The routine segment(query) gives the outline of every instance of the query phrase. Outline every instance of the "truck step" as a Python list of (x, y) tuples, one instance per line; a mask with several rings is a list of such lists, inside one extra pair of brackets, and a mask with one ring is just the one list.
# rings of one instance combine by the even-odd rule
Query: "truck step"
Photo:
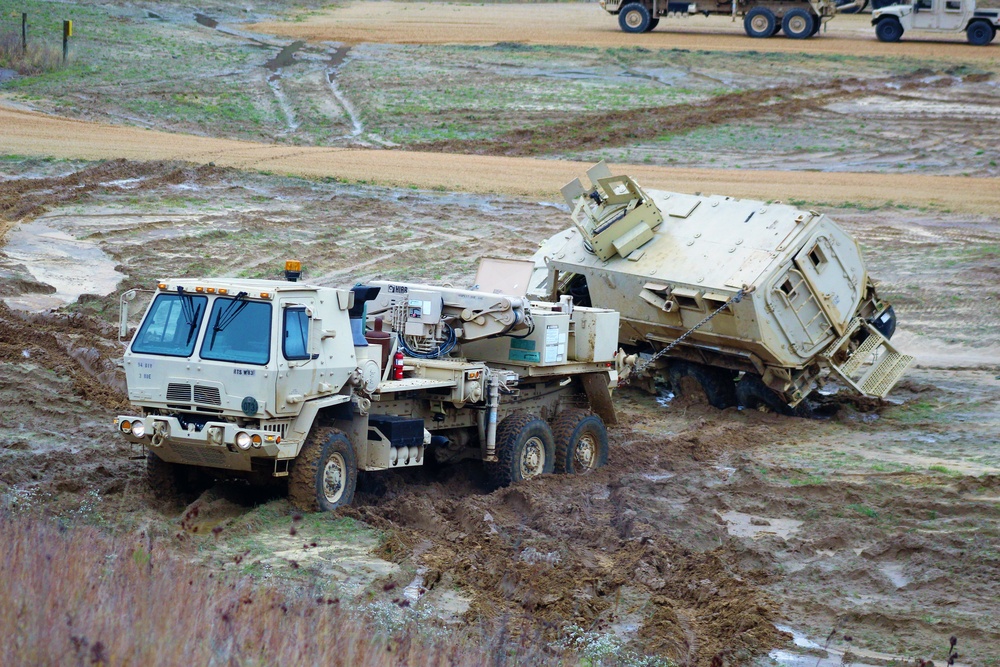
[(856, 318), (845, 334), (830, 349), (832, 354), (839, 350), (863, 326), (868, 332), (868, 336), (848, 359), (838, 366), (827, 357), (833, 371), (858, 392), (865, 396), (884, 398), (910, 365), (914, 358), (900, 352), (877, 330), (861, 318)]

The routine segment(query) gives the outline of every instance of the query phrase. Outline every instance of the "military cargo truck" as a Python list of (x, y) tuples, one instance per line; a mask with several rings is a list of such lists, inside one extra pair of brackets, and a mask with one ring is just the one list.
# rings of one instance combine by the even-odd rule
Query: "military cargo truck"
[(612, 15), (617, 15), (621, 30), (632, 33), (649, 32), (657, 26), (660, 19), (670, 16), (686, 17), (701, 14), (705, 16), (716, 14), (730, 15), (734, 18), (743, 17), (744, 30), (748, 36), (758, 38), (772, 37), (782, 30), (787, 38), (806, 39), (818, 33), (823, 22), (832, 18), (837, 13), (837, 6), (834, 0), (710, 0), (702, 2), (681, 2), (654, 0), (600, 0), (600, 6)]
[[(359, 471), (381, 471), (424, 465), (430, 456), (441, 462), (472, 458), (482, 460), (493, 483), (500, 486), (552, 471), (584, 473), (603, 465), (608, 455), (606, 424), (616, 421), (609, 390), (616, 377), (618, 314), (610, 309), (574, 307), (571, 301), (532, 304), (522, 296), (394, 282), (371, 283), (348, 290), (292, 282), (215, 278), (160, 281), (122, 359), (133, 413), (116, 417), (115, 425), (122, 437), (146, 449), (147, 472), (154, 487), (170, 493), (197, 476), (240, 476), (256, 482), (287, 481), (291, 502), (305, 510), (328, 510), (352, 502)], [(122, 299), (122, 338), (126, 336), (129, 293)], [(486, 268), (477, 283), (505, 282)], [(289, 265), (289, 278), (298, 277), (298, 267)]]
[(685, 376), (698, 380), (713, 406), (766, 406), (786, 413), (801, 403), (817, 383), (832, 373), (848, 387), (865, 396), (885, 397), (912, 360), (890, 344), (896, 323), (893, 307), (878, 295), (855, 240), (824, 214), (779, 203), (648, 190), (626, 175), (614, 176), (603, 162), (590, 169), (591, 188), (585, 188), (577, 178), (561, 190), (571, 212), (572, 227), (548, 239), (536, 254), (529, 295), (554, 301), (569, 294), (577, 304), (616, 308), (621, 316), (619, 340), (637, 364), (631, 371), (646, 370), (646, 380), (666, 379), (676, 386)]

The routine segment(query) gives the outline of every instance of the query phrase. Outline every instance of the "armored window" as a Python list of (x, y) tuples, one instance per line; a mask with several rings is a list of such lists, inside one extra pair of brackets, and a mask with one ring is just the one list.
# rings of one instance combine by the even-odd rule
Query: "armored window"
[(916, 5), (917, 9), (931, 9), (933, 0), (917, 0)]
[(808, 256), (810, 263), (818, 270), (827, 264), (827, 259), (825, 253), (818, 244), (809, 251)]
[(283, 327), (282, 351), (285, 359), (290, 360), (301, 360), (310, 358), (308, 343), (309, 327), (309, 318), (305, 308), (301, 307), (289, 307), (284, 310)]
[(962, 4), (961, 0), (947, 0), (945, 7), (945, 11), (956, 12), (962, 10)]
[(789, 299), (793, 299), (797, 294), (795, 289), (795, 285), (793, 285), (791, 278), (786, 278), (786, 280), (781, 284), (779, 288)]
[(201, 349), (201, 359), (261, 365), (266, 365), (270, 358), (271, 304), (251, 301), (241, 297), (233, 298), (220, 298), (215, 299), (208, 320), (208, 326)]
[(197, 339), (208, 299), (204, 296), (196, 296), (184, 293), (162, 293), (157, 296), (143, 321), (131, 347), (134, 353), (182, 357), (191, 356)]

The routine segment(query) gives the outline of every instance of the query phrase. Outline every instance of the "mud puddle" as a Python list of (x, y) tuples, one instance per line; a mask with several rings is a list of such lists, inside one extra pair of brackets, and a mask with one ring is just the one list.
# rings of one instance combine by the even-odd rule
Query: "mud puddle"
[(9, 235), (3, 252), (12, 260), (24, 264), (32, 277), (40, 283), (51, 286), (55, 291), (50, 294), (26, 294), (4, 297), (4, 301), (12, 308), (37, 312), (54, 309), (75, 302), (82, 294), (105, 295), (113, 293), (125, 275), (117, 270), (115, 260), (104, 252), (96, 242), (76, 238), (54, 226), (47, 220), (42, 219), (16, 227)]

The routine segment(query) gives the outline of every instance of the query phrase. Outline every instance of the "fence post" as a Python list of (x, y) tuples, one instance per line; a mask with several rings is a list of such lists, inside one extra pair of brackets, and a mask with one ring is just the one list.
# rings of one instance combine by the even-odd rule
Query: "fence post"
[(68, 39), (72, 34), (72, 20), (63, 20), (63, 63), (65, 64), (68, 59)]
[(27, 44), (26, 40), (27, 30), (27, 13), (22, 11), (22, 52), (26, 53)]

